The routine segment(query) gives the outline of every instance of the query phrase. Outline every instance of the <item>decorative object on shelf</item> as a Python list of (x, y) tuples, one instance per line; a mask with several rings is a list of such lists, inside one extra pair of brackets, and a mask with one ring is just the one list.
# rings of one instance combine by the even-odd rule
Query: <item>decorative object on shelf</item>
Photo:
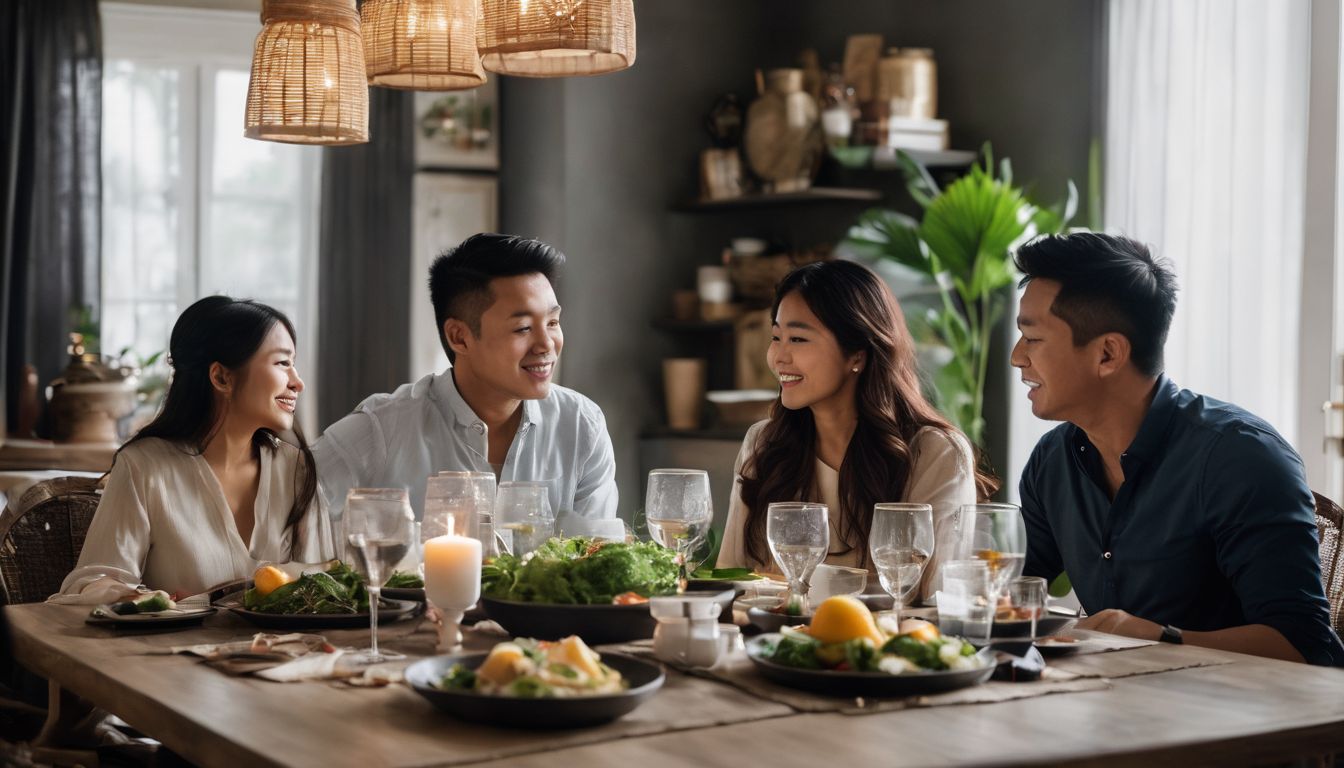
[(489, 81), (474, 90), (446, 94), (430, 92), (417, 93), (414, 100), (416, 116), (415, 159), (417, 168), (495, 170), (499, 165), (498, 140), (498, 81)]
[(245, 113), (245, 136), (253, 139), (302, 144), (341, 145), (368, 142), (368, 96), (363, 46), (355, 0), (264, 0), (262, 15), (263, 26), (255, 45)]
[(697, 270), (697, 288), (700, 301), (704, 303), (725, 303), (732, 300), (733, 288), (728, 269), (722, 266), (700, 266)]
[(62, 375), (51, 383), (52, 392), (51, 409), (53, 424), (53, 436), (56, 442), (114, 444), (120, 442), (116, 423), (135, 411), (137, 403), (137, 380), (129, 370), (109, 367), (96, 353), (86, 351), (83, 334), (70, 333), (70, 362)]
[(748, 390), (762, 389), (778, 390), (778, 382), (766, 359), (772, 335), (772, 317), (769, 308), (743, 313), (734, 323), (734, 386), (739, 389)]
[(476, 45), (479, 0), (365, 0), (360, 9), (367, 78), (370, 85), (402, 89), (445, 91), (475, 88), (487, 82)]
[(499, 74), (538, 77), (587, 76), (619, 71), (633, 65), (636, 57), (636, 27), (632, 0), (483, 0), (481, 17), (477, 29), (477, 46), (485, 69)]
[(700, 173), (700, 195), (702, 200), (721, 200), (739, 197), (743, 194), (743, 173), (739, 151), (735, 148), (731, 149), (716, 149), (705, 149), (701, 152)]
[(778, 388), (774, 389), (719, 390), (706, 393), (706, 398), (714, 407), (714, 423), (719, 426), (748, 426), (769, 417), (770, 406), (778, 398)]
[(835, 148), (848, 146), (853, 132), (853, 127), (857, 110), (853, 88), (846, 83), (839, 65), (833, 63), (823, 86), (820, 104), (823, 133), (828, 147)]
[(875, 99), (888, 103), (891, 117), (933, 120), (937, 117), (937, 73), (933, 50), (926, 48), (893, 48), (879, 61)]
[(706, 387), (707, 361), (701, 358), (670, 358), (663, 361), (663, 374), (667, 421), (669, 428), (687, 430), (699, 428), (701, 423), (701, 411)]
[(820, 245), (810, 250), (793, 253), (779, 253), (766, 256), (741, 257), (735, 252), (731, 253), (728, 262), (728, 273), (737, 294), (747, 301), (760, 305), (769, 305), (773, 300), (775, 287), (782, 278), (795, 268), (802, 265), (831, 258), (830, 245)]
[(809, 189), (819, 167), (824, 148), (816, 101), (802, 89), (802, 71), (798, 69), (777, 69), (769, 71), (763, 91), (748, 109), (744, 148), (750, 168), (761, 179), (767, 192), (791, 192)]
[(849, 36), (846, 41), (843, 68), (844, 81), (853, 87), (856, 101), (862, 103), (873, 98), (876, 76), (876, 69), (884, 47), (883, 37), (879, 34), (860, 34)]
[(733, 93), (726, 93), (718, 97), (705, 118), (705, 127), (715, 147), (721, 149), (736, 149), (741, 142), (744, 116), (744, 111), (739, 97)]
[(925, 210), (920, 221), (894, 211), (878, 209), (867, 211), (850, 230), (844, 243), (860, 254), (891, 259), (924, 275), (940, 291), (942, 309), (931, 309), (923, 319), (907, 316), (917, 340), (932, 335), (952, 351), (950, 362), (934, 372), (935, 403), (975, 444), (983, 447), (985, 432), (983, 414), (984, 392), (990, 344), (996, 324), (1001, 318), (1016, 278), (1011, 252), (1033, 236), (1061, 231), (1077, 210), (1077, 189), (1070, 181), (1066, 200), (1053, 208), (1042, 208), (1031, 202), (1020, 187), (1014, 186), (1010, 163), (1005, 157), (998, 177), (994, 177), (992, 151), (987, 143), (983, 163), (973, 165), (970, 172), (941, 191), (927, 170), (904, 153), (900, 153), (909, 193)]

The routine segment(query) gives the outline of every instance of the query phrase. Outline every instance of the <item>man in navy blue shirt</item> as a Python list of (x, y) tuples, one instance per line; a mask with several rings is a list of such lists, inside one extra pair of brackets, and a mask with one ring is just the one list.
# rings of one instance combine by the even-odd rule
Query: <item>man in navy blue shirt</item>
[(1267, 423), (1239, 407), (1183, 390), (1163, 375), (1163, 348), (1176, 303), (1176, 278), (1165, 262), (1154, 260), (1147, 247), (1129, 239), (1090, 232), (1040, 238), (1020, 249), (1016, 259), (1025, 287), (1017, 322), (1022, 336), (1011, 353), (1037, 417), (1065, 422), (1040, 439), (1024, 471), (1019, 488), (1029, 538), (1025, 574), (1053, 578), (1066, 571), (1089, 617), (1078, 626), (1122, 635), (1196, 645), (1316, 664), (1344, 666), (1344, 647), (1331, 627), (1321, 579), (1313, 500), (1299, 455)]

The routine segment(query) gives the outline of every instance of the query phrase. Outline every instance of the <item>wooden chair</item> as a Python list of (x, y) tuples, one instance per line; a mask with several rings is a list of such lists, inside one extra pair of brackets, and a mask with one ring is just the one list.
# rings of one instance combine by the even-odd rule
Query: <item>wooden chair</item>
[(1344, 549), (1341, 545), (1344, 532), (1344, 509), (1329, 499), (1319, 494), (1313, 494), (1315, 498), (1315, 510), (1319, 536), (1319, 549), (1322, 578), (1329, 607), (1331, 623), (1337, 633), (1344, 635)]
[(59, 590), (63, 580), (75, 566), (100, 498), (98, 478), (70, 476), (39, 482), (27, 490), (16, 503), (12, 503), (0, 522), (0, 601), (1, 605), (44, 601)]

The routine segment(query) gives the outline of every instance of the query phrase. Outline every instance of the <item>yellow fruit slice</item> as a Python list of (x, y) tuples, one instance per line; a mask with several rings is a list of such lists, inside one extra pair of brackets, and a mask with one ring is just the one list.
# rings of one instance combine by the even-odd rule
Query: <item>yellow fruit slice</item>
[(257, 569), (253, 578), (258, 596), (265, 597), (279, 587), (289, 583), (294, 579), (282, 570), (272, 565), (266, 565)]
[(879, 648), (885, 641), (885, 637), (878, 629), (871, 613), (861, 601), (852, 596), (833, 596), (822, 602), (816, 609), (808, 631), (811, 636), (822, 643), (842, 643), (860, 637), (867, 637)]
[(477, 676), (482, 680), (501, 686), (506, 685), (519, 676), (525, 658), (521, 647), (511, 642), (503, 642), (496, 645), (485, 660), (477, 670)]
[(598, 664), (600, 658), (597, 653), (588, 648), (579, 636), (569, 636), (550, 648), (548, 652), (548, 661), (566, 664), (585, 674), (591, 678), (597, 679), (602, 677), (602, 671)]

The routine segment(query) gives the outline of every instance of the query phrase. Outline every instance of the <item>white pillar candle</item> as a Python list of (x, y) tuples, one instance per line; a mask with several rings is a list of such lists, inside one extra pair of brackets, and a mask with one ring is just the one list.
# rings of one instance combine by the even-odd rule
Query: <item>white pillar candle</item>
[(449, 534), (428, 539), (424, 543), (424, 579), (427, 598), (437, 607), (446, 612), (460, 612), (472, 607), (480, 597), (482, 552), (481, 542), (473, 538)]

